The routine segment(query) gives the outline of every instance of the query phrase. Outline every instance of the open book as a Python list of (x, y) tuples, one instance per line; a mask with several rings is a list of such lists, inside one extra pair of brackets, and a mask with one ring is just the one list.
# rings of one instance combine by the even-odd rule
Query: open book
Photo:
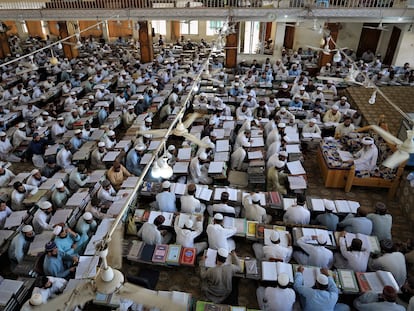
[[(319, 274), (321, 274), (320, 269), (319, 267), (309, 266), (304, 266), (304, 270), (302, 273), (304, 281), (304, 286), (307, 287), (313, 287)], [(297, 273), (297, 269), (298, 265), (293, 265), (293, 267), (295, 274)], [(333, 271), (329, 270), (329, 275), (333, 277), (334, 273)]]
[(280, 245), (286, 247), (287, 247), (289, 243), (287, 242), (289, 241), (288, 238), (289, 233), (286, 231), (276, 230), (264, 228), (264, 245), (271, 245), (273, 244), (270, 239), (270, 237), (273, 232), (273, 231), (277, 231), (279, 233), (280, 241)]
[(397, 292), (399, 291), (399, 287), (394, 277), (391, 272), (379, 270), (374, 272), (355, 272), (361, 292), (372, 291), (379, 294), (382, 293), (384, 286), (388, 285), (394, 287)]
[[(325, 235), (325, 236), (327, 240), (327, 246), (335, 246), (335, 239), (333, 235), (333, 232), (328, 231), (328, 230), (313, 228), (293, 228), (299, 233), (295, 236), (298, 238), (301, 236), (312, 236)], [(318, 244), (317, 240), (308, 240), (307, 243), (310, 244)]]
[(282, 262), (272, 262), (262, 261), (262, 280), (265, 281), (277, 281), (278, 274), (285, 273), (289, 276), (289, 282), (292, 283), (294, 282), (292, 266), (291, 264)]
[(213, 194), (213, 190), (209, 189), (207, 186), (200, 185), (196, 185), (196, 190), (195, 197), (198, 199), (206, 201), (210, 201), (212, 194)]
[[(368, 250), (372, 253), (380, 253), (380, 248), (378, 240), (379, 239), (375, 236), (370, 236), (363, 234), (359, 233), (355, 234), (353, 233), (347, 232), (345, 236), (346, 243), (347, 247), (351, 245), (353, 239), (356, 238), (360, 239), (362, 242), (362, 249)], [(337, 241), (338, 246), (339, 244), (339, 233), (341, 232), (335, 232), (335, 237)]]

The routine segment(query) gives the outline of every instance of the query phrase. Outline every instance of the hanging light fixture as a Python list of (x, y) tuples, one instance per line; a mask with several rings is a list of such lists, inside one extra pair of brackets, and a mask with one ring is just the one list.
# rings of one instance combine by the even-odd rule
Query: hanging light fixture
[(56, 46), (60, 51), (63, 47), (62, 43), (60, 42), (56, 45)]
[(336, 63), (340, 62), (342, 59), (339, 49), (338, 49), (334, 56), (333, 57), (333, 61)]
[(161, 178), (165, 179), (169, 179), (173, 175), (173, 171), (172, 167), (168, 164), (168, 158), (165, 154), (162, 159), (162, 161), (160, 169), (160, 174)]
[(151, 172), (152, 177), (157, 179), (161, 177), (161, 170), (159, 165), (158, 164), (158, 159), (154, 159), (156, 160), (153, 163), (153, 164)]
[(77, 41), (74, 47), (77, 49), (81, 48), (83, 44), (80, 42), (80, 35), (81, 34), (77, 33), (76, 34)]
[(31, 70), (36, 71), (34, 70), (38, 70), (38, 67), (36, 63), (34, 63), (34, 57), (35, 56), (31, 55), (29, 57), (31, 64)]
[(51, 53), (51, 58), (49, 60), (50, 64), (52, 65), (56, 65), (60, 62), (58, 60), (54, 55), (53, 49), (50, 49)]
[(377, 91), (375, 90), (368, 101), (368, 103), (372, 105), (375, 104), (376, 100), (376, 93)]

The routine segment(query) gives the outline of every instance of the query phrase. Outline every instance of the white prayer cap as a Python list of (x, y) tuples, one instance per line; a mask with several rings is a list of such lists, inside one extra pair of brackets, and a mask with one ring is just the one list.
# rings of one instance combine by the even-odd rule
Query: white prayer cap
[(283, 112), (281, 113), (286, 112), (286, 108), (285, 107), (281, 107), (280, 112)]
[(151, 139), (152, 137), (152, 135), (147, 133), (147, 134), (142, 135), (144, 136), (144, 138)]
[(332, 108), (332, 110), (336, 110), (336, 111), (340, 108), (336, 105), (333, 105)]
[(60, 226), (56, 226), (53, 231), (53, 234), (57, 236), (62, 232), (63, 228)]
[(110, 104), (109, 106), (109, 103), (105, 102), (102, 106), (105, 108), (109, 108)]
[(105, 147), (105, 142), (99, 142), (98, 145), (98, 147)]
[(311, 118), (309, 121), (309, 123), (316, 123), (316, 119), (315, 118)]
[(93, 100), (94, 99), (94, 95), (89, 95), (88, 98), (89, 99)]
[(317, 91), (322, 91), (323, 89), (323, 88), (319, 86), (319, 87), (316, 88)]
[(81, 134), (83, 132), (79, 129), (76, 129), (74, 132), (75, 135)]
[(229, 253), (226, 249), (222, 248), (219, 248), (218, 251), (218, 255), (224, 258), (227, 258), (229, 254)]
[(301, 96), (300, 95), (296, 95), (295, 94), (294, 99), (300, 99)]
[(241, 84), (239, 82), (235, 82), (234, 85), (235, 86), (239, 86)]
[(187, 219), (187, 220), (184, 225), (186, 228), (191, 229), (193, 226), (193, 221), (191, 219)]
[(319, 274), (317, 277), (317, 282), (322, 285), (328, 285), (329, 281), (327, 276), (323, 274)]
[(287, 157), (288, 155), (289, 154), (285, 151), (280, 151), (279, 154), (281, 156)]
[(201, 93), (200, 94), (201, 97), (206, 97), (206, 93), (203, 92)]
[(333, 80), (328, 80), (327, 83), (329, 84), (333, 84)]
[(260, 196), (256, 193), (254, 193), (251, 198), (252, 198), (252, 202), (259, 202), (260, 200)]
[(27, 94), (27, 92), (24, 88), (22, 91), (22, 94)]
[(283, 84), (282, 88), (285, 89), (289, 88), (288, 87), (288, 85), (287, 84)]
[(221, 88), (224, 88), (224, 84), (219, 84), (220, 89)]
[(63, 121), (65, 119), (63, 117), (59, 117), (58, 116), (57, 121)]
[(71, 97), (72, 96), (76, 95), (76, 92), (72, 91), (73, 92), (70, 92)]
[(112, 130), (108, 131), (107, 135), (110, 136), (114, 136), (115, 134), (116, 133)]
[(339, 99), (343, 100), (347, 100), (347, 97), (343, 96)]
[(327, 239), (326, 235), (322, 234), (318, 234), (320, 235), (317, 235), (317, 240), (319, 244), (323, 245), (327, 243)]
[(213, 149), (215, 148), (215, 144), (211, 142), (211, 143), (206, 144), (208, 145), (208, 148)]
[(285, 163), (283, 161), (277, 160), (279, 161), (275, 161), (275, 164), (276, 168), (280, 169), (281, 168), (285, 166)]
[(162, 184), (162, 188), (165, 189), (169, 189), (171, 185), (172, 184), (168, 181), (164, 181)]
[(40, 208), (40, 209), (45, 210), (46, 210), (52, 207), (52, 204), (51, 203), (47, 201), (42, 201), (44, 202), (41, 202), (38, 204)]
[(60, 188), (64, 187), (64, 184), (62, 180), (58, 180), (55, 185), (57, 187), (55, 188)]
[(144, 151), (146, 148), (145, 144), (139, 143), (141, 144), (137, 144), (135, 147), (135, 150), (138, 151)]
[(284, 287), (288, 285), (289, 283), (289, 277), (287, 273), (280, 273), (278, 276), (277, 281), (279, 285)]
[(286, 126), (286, 124), (282, 122), (280, 123), (278, 123), (278, 128), (285, 128)]
[(152, 123), (152, 118), (149, 117), (145, 119), (145, 122)]
[(33, 227), (30, 225), (25, 225), (21, 230), (21, 232), (26, 233), (32, 232), (33, 231)]
[(4, 131), (0, 131), (0, 137), (2, 137), (6, 136), (6, 133)]
[(130, 105), (126, 108), (129, 110), (133, 109), (132, 110), (135, 108), (133, 107), (135, 106)]
[(40, 114), (43, 116), (49, 116), (49, 113), (46, 111), (44, 111)]
[(21, 129), (25, 127), (27, 125), (23, 122), (21, 122), (18, 124), (18, 128)]
[(33, 175), (34, 175), (40, 172), (39, 169), (33, 169), (30, 174)]
[(209, 121), (209, 125), (214, 125), (215, 123), (214, 119), (210, 119)]
[(306, 87), (302, 86), (298, 89), (301, 90), (305, 90), (305, 88)]
[(223, 216), (221, 213), (217, 213), (214, 215), (214, 219), (217, 220), (223, 220), (224, 217)]
[(220, 100), (216, 95), (213, 100), (215, 102), (221, 101)]
[(205, 152), (201, 152), (203, 153), (200, 153), (198, 157), (199, 157), (199, 159), (204, 161), (207, 160), (207, 154)]
[(251, 91), (246, 95), (254, 97), (254, 93)]
[(280, 240), (280, 236), (279, 232), (275, 231), (273, 231), (270, 236), (270, 241), (274, 242), (278, 242)]
[(235, 75), (235, 78), (240, 78), (240, 75)]
[(326, 66), (331, 66), (331, 63), (326, 63)]
[(43, 299), (41, 294), (39, 293), (34, 293), (34, 295), (33, 293), (30, 299), (29, 302), (32, 306), (39, 306), (43, 303)]
[(217, 132), (213, 131), (211, 132), (210, 132), (209, 136), (216, 137), (217, 137)]
[(331, 211), (333, 211), (335, 209), (335, 205), (333, 201), (325, 200), (324, 203), (325, 209)]
[(362, 144), (367, 145), (372, 145), (374, 142), (373, 138), (369, 137), (365, 137), (361, 140)]
[(172, 151), (176, 149), (174, 145), (169, 145), (167, 149), (168, 151)]
[(85, 212), (82, 217), (83, 217), (84, 220), (88, 221), (93, 219), (93, 215), (89, 212)]

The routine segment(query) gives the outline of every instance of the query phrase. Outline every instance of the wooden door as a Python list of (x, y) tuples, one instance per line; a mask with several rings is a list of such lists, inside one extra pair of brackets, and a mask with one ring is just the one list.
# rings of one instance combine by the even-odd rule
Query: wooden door
[(394, 56), (399, 40), (401, 32), (401, 29), (397, 27), (394, 26), (392, 32), (388, 45), (387, 50), (385, 56), (383, 60), (383, 64), (387, 65), (391, 65), (393, 60)]
[[(293, 49), (294, 42), (295, 26), (294, 28), (295, 23), (286, 23), (285, 31), (284, 44), (284, 48), (289, 49)], [(292, 25), (292, 27), (290, 26), (286, 26), (288, 25)]]
[[(374, 29), (362, 28), (362, 30), (361, 34), (357, 51), (357, 57), (361, 57), (364, 52), (369, 49), (370, 50), (375, 54), (381, 33), (381, 30)], [(364, 26), (369, 26), (376, 27), (379, 25), (376, 23), (364, 23)]]

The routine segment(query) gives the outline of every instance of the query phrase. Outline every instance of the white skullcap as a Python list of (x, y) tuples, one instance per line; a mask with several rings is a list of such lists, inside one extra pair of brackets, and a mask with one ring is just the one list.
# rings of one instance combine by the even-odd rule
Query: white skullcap
[(209, 136), (216, 137), (217, 137), (217, 132), (213, 131), (211, 132), (210, 132)]
[(316, 88), (317, 91), (322, 91), (323, 89), (323, 88), (319, 86), (319, 87)]
[(319, 234), (318, 236), (317, 234), (317, 239), (318, 243), (322, 245), (327, 243), (327, 236), (323, 234)]
[(193, 226), (193, 221), (191, 219), (187, 219), (187, 220), (184, 225), (185, 227), (191, 229)]
[(221, 213), (217, 213), (214, 215), (214, 219), (217, 220), (223, 220), (224, 217), (223, 216)]
[(152, 123), (152, 118), (149, 117), (145, 119), (145, 122)]
[(42, 201), (44, 202), (40, 202), (39, 205), (40, 209), (45, 210), (46, 210), (52, 207), (52, 204), (51, 203), (47, 201)]
[(279, 161), (275, 161), (275, 166), (279, 169), (285, 166), (285, 163), (283, 161), (277, 160)]
[(18, 128), (21, 129), (25, 127), (27, 125), (23, 122), (21, 122), (18, 124)]
[(215, 123), (216, 122), (212, 119), (209, 120), (209, 125), (214, 125)]
[(33, 169), (30, 174), (32, 175), (36, 174), (40, 172), (39, 169)]
[(200, 158), (198, 159), (205, 161), (203, 160), (207, 160), (207, 154), (205, 152), (201, 152), (203, 153), (200, 153), (198, 157)]
[(365, 137), (361, 140), (362, 144), (367, 145), (372, 145), (374, 142), (373, 138), (369, 137)]
[(22, 91), (22, 94), (27, 94), (27, 92), (24, 88)]
[(285, 83), (282, 87), (283, 89), (287, 89), (288, 87), (287, 83), (286, 85)]
[(56, 226), (53, 230), (53, 234), (57, 236), (61, 233), (63, 229), (62, 226)]
[(142, 135), (144, 136), (144, 138), (151, 139), (152, 137), (152, 135), (147, 133), (147, 134)]
[(64, 187), (64, 184), (62, 180), (58, 180), (55, 185), (57, 187), (55, 188), (60, 188)]
[(30, 299), (29, 302), (32, 306), (38, 306), (42, 304), (43, 303), (43, 299), (41, 294), (39, 293), (35, 293), (33, 294), (32, 295)]
[(270, 236), (270, 241), (274, 242), (278, 242), (280, 240), (280, 236), (279, 232), (275, 231), (273, 231)]
[(94, 99), (94, 95), (90, 95), (89, 94), (88, 99), (92, 99), (93, 100)]
[(285, 151), (280, 151), (279, 154), (281, 156), (287, 157), (288, 155), (289, 154)]
[(221, 101), (220, 100), (216, 95), (213, 100), (215, 102)]
[(316, 119), (315, 118), (311, 118), (309, 121), (309, 122), (314, 123), (316, 123)]
[(166, 189), (170, 188), (171, 184), (169, 181), (164, 181), (162, 184), (162, 188), (165, 189)]
[(169, 145), (167, 149), (168, 151), (172, 151), (176, 149), (177, 148), (173, 145)]
[(235, 86), (239, 86), (241, 84), (239, 82), (235, 82), (234, 85)]
[(252, 198), (252, 202), (259, 202), (260, 200), (260, 196), (256, 193), (254, 194), (253, 194), (251, 198)]
[(109, 108), (110, 104), (109, 106), (109, 103), (105, 102), (102, 106), (105, 108)]
[(343, 96), (339, 99), (343, 100), (347, 100), (347, 97)]
[(115, 134), (116, 133), (112, 130), (108, 131), (107, 135), (110, 136), (114, 136)]
[(285, 107), (281, 107), (280, 112), (286, 112), (286, 108)]
[(105, 142), (99, 142), (98, 145), (98, 147), (105, 147)]
[(30, 225), (25, 225), (21, 230), (21, 232), (26, 233), (32, 232), (33, 231), (33, 227)]
[(246, 95), (251, 96), (253, 97), (254, 95), (255, 94), (251, 91)]
[(59, 117), (58, 116), (57, 121), (63, 121), (65, 119), (63, 117)]
[(289, 283), (289, 277), (287, 273), (280, 273), (278, 276), (277, 281), (279, 285), (284, 287), (288, 285)]
[(43, 115), (41, 116), (49, 116), (49, 113), (47, 111), (43, 111), (41, 114)]
[(88, 221), (93, 219), (93, 215), (89, 212), (85, 212), (82, 217), (83, 217), (84, 220)]
[(76, 129), (74, 132), (75, 135), (81, 134), (83, 132), (79, 129)]
[(138, 151), (144, 151), (146, 148), (145, 144), (139, 143), (141, 144), (137, 144), (135, 147), (135, 150)]
[(220, 89), (221, 88), (224, 88), (224, 84), (219, 84)]
[(206, 97), (206, 93), (203, 92), (201, 93), (200, 94), (201, 97)]
[(326, 66), (331, 66), (331, 63), (326, 63)]
[(282, 122), (280, 123), (278, 123), (278, 128), (285, 128), (286, 126), (286, 124)]
[(6, 133), (4, 131), (0, 131), (0, 137), (2, 137), (6, 136)]
[(337, 110), (340, 108), (336, 105), (333, 105), (332, 108), (332, 110)]
[(126, 108), (129, 109), (127, 110), (134, 109), (134, 106), (130, 105)]
[(324, 203), (325, 209), (331, 211), (333, 211), (335, 209), (335, 205), (333, 201), (325, 200)]
[(218, 255), (224, 258), (227, 258), (229, 254), (229, 253), (226, 249), (222, 248), (219, 248), (218, 251)]
[(302, 86), (298, 89), (301, 90), (305, 90), (305, 88), (306, 87)]
[(322, 285), (328, 285), (329, 281), (327, 276), (323, 274), (319, 274), (317, 277), (317, 282)]
[(295, 94), (294, 99), (300, 99), (302, 97), (300, 95), (296, 95)]
[(329, 84), (333, 84), (333, 80), (328, 80), (327, 83)]
[(76, 95), (76, 92), (73, 91), (71, 92), (70, 93), (71, 96)]
[(208, 146), (208, 148), (213, 149), (215, 148), (215, 144), (211, 142), (207, 144)]

